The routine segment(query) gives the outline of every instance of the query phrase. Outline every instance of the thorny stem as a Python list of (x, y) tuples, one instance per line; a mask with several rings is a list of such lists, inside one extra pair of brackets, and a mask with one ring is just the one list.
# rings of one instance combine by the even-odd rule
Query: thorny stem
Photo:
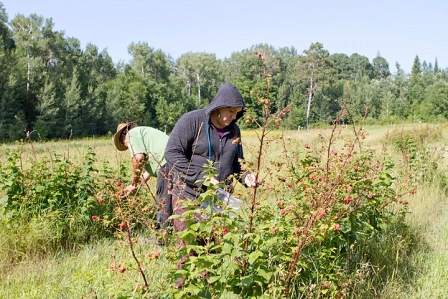
[[(133, 243), (131, 234), (130, 223), (130, 215), (126, 221), (126, 237), (128, 241), (130, 250), (133, 258), (136, 261), (137, 267), (144, 281), (145, 287), (147, 290), (149, 287), (144, 271), (141, 266), (140, 262), (135, 253), (135, 248), (134, 250)], [(154, 199), (157, 205), (157, 201), (156, 198), (152, 192), (147, 182), (143, 183), (147, 186), (147, 188), (151, 195)], [(135, 195), (138, 193), (142, 186), (142, 184), (139, 184), (135, 193)], [(142, 180), (143, 181), (143, 177)]]
[[(137, 267), (144, 281), (145, 287), (146, 289), (150, 288), (148, 283), (143, 269), (141, 266), (140, 262), (135, 253), (135, 248), (134, 250), (133, 243), (131, 234), (130, 223), (130, 216), (126, 221), (126, 237), (128, 241), (130, 250), (133, 258), (136, 261)], [(156, 198), (153, 193), (147, 182), (143, 180), (142, 176), (142, 181), (146, 186), (149, 192), (156, 203), (156, 205), (158, 204)], [(139, 184), (135, 193), (135, 195), (138, 193), (142, 186), (142, 184)], [(124, 196), (128, 197), (128, 194)]]
[(29, 132), (28, 130), (26, 133), (26, 140), (30, 140), (29, 141), (31, 147), (35, 162), (37, 162), (37, 157), (33, 142), (32, 143), (31, 136), (31, 135), (34, 131)]
[(327, 175), (329, 171), (330, 161), (331, 150), (334, 139), (334, 134), (338, 125), (338, 124), (342, 117), (345, 111), (346, 104), (348, 100), (348, 96), (347, 95), (343, 103), (340, 111), (335, 121), (334, 122), (332, 131), (329, 139), (329, 143), (327, 149), (327, 158), (326, 169)]
[[(263, 76), (265, 81), (266, 87), (266, 94), (268, 101), (264, 104), (263, 108), (264, 116), (264, 121), (261, 127), (261, 133), (259, 137), (260, 145), (257, 157), (257, 165), (255, 181), (258, 182), (258, 178), (261, 165), (261, 161), (263, 150), (264, 140), (266, 136), (266, 129), (270, 115), (269, 113), (271, 105), (269, 99), (269, 77), (267, 73), (266, 69), (264, 65), (264, 58), (262, 54), (258, 51), (254, 53), (262, 60), (263, 64)], [(252, 198), (250, 210), (249, 221), (248, 233), (250, 234), (252, 231), (255, 214), (255, 210), (256, 204), (258, 184), (254, 188)], [(244, 246), (244, 250), (248, 251), (249, 242), (249, 238), (247, 238)], [(246, 263), (246, 258), (242, 262), (242, 272), (245, 273)]]
[[(133, 247), (133, 243), (132, 238), (130, 232), (130, 219), (128, 218), (126, 222), (127, 223), (126, 230), (126, 234), (129, 244), (131, 253), (135, 261), (145, 283), (145, 287), (147, 288), (149, 287), (144, 271), (141, 266), (140, 262), (137, 257), (135, 253), (135, 251)], [(147, 181), (144, 180), (143, 175), (141, 179), (141, 180), (145, 185), (152, 198), (153, 198), (156, 205), (160, 208), (162, 207), (162, 204), (158, 202), (156, 196), (152, 191), (150, 187), (147, 182)], [(139, 184), (135, 193), (136, 195), (142, 187), (142, 184)], [(148, 222), (147, 225), (149, 226)]]
[[(359, 136), (362, 131), (364, 127), (364, 122), (367, 116), (368, 112), (368, 107), (366, 107), (364, 115), (362, 121), (362, 123), (357, 131), (355, 127), (355, 123), (351, 124), (353, 125), (353, 130), (356, 137), (356, 141), (358, 142), (360, 148), (362, 147), (361, 144), (361, 142)], [(348, 113), (350, 117), (350, 115), (349, 111), (346, 112)], [(355, 143), (353, 143), (353, 148), (355, 145)]]
[(130, 230), (130, 221), (131, 220), (127, 219), (126, 224), (126, 234), (130, 248), (131, 253), (137, 264), (137, 266), (143, 278), (145, 286), (146, 289), (150, 288), (149, 287), (144, 271), (142, 268), (139, 260), (135, 254), (135, 249), (134, 251), (133, 243)]
[(285, 294), (286, 299), (289, 295), (289, 290), (290, 284), (292, 279), (295, 266), (303, 248), (308, 242), (310, 238), (309, 234), (308, 234), (313, 225), (316, 220), (316, 216), (312, 215), (308, 222), (308, 223), (304, 232), (303, 233), (304, 238), (300, 238), (298, 246), (294, 254), (293, 259), (289, 266), (289, 270), (286, 287)]

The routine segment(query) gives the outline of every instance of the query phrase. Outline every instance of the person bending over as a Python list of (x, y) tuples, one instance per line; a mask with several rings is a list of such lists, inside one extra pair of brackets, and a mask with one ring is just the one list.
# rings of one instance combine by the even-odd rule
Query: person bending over
[(136, 122), (128, 122), (126, 123), (120, 123), (114, 136), (113, 140), (117, 150), (122, 151), (129, 150), (132, 158), (132, 177), (131, 184), (122, 189), (123, 195), (128, 195), (142, 184), (146, 184), (147, 180), (152, 176), (157, 177), (156, 186), (156, 199), (160, 209), (157, 213), (157, 223), (166, 227), (170, 225), (168, 219), (172, 212), (171, 191), (169, 189), (170, 180), (165, 161), (164, 154), (166, 146), (169, 137), (163, 132), (154, 128), (145, 126), (138, 126)]

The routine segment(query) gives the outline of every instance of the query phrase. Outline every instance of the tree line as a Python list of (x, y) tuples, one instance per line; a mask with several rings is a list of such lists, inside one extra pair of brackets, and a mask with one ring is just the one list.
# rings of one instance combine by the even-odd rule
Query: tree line
[[(188, 111), (206, 106), (210, 102), (221, 85), (226, 82), (236, 85), (242, 93), (248, 108), (247, 117), (255, 121), (262, 117), (262, 106), (260, 102), (268, 96), (264, 81), (263, 69), (270, 76), (269, 97), (273, 104), (271, 108), (273, 113), (283, 110), (289, 112), (283, 116), (282, 127), (286, 129), (295, 129), (300, 126), (330, 123), (337, 117), (342, 99), (348, 99), (347, 107), (351, 119), (342, 120), (348, 123), (366, 117), (366, 121), (373, 123), (393, 123), (409, 121), (421, 121), (425, 122), (442, 121), (448, 119), (448, 69), (440, 69), (436, 59), (433, 65), (415, 57), (411, 74), (404, 73), (397, 61), (395, 73), (391, 73), (388, 61), (379, 54), (371, 61), (366, 57), (356, 53), (349, 55), (340, 53), (330, 54), (320, 42), (312, 43), (309, 48), (300, 53), (293, 47), (275, 48), (267, 44), (259, 44), (232, 54), (227, 58), (220, 60), (212, 53), (186, 53), (175, 59), (160, 49), (155, 49), (144, 42), (132, 43), (127, 47), (132, 59), (128, 62), (114, 62), (107, 52), (90, 43), (83, 50), (76, 38), (65, 36), (64, 32), (54, 30), (52, 20), (33, 14), (27, 17), (20, 14), (9, 22), (5, 7), (0, 1), (0, 141), (12, 141), (24, 138), (26, 132), (37, 132), (42, 139), (94, 136), (102, 136), (114, 131), (118, 122), (133, 121), (169, 132), (179, 117)], [(242, 128), (250, 128), (256, 125), (254, 121), (241, 122)]]

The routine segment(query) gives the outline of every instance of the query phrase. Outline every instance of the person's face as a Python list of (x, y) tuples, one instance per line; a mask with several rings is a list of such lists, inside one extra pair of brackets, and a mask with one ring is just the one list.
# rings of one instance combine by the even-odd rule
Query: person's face
[(120, 136), (120, 140), (121, 142), (124, 146), (127, 146), (126, 136), (127, 130), (125, 129), (121, 132)]
[(218, 121), (221, 126), (226, 127), (230, 125), (230, 123), (236, 119), (237, 115), (238, 112), (242, 111), (242, 107), (231, 108), (229, 107), (224, 107), (219, 109), (218, 114), (221, 117), (218, 117)]

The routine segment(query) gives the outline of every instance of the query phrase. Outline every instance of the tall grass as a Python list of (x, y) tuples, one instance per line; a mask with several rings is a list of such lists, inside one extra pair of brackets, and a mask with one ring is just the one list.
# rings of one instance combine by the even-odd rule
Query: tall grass
[[(102, 240), (93, 244), (83, 246), (81, 250), (74, 252), (61, 252), (43, 259), (30, 257), (6, 271), (2, 268), (0, 298), (21, 298), (25, 299), (58, 298), (132, 298), (134, 294), (134, 286), (127, 283), (128, 279), (138, 281), (139, 277), (137, 272), (133, 266), (133, 262), (126, 248), (118, 245), (115, 241)], [(138, 250), (149, 254), (154, 251), (162, 251), (161, 257), (156, 260), (145, 259), (145, 267), (154, 269), (148, 278), (153, 294), (157, 294), (165, 285), (168, 266), (166, 264), (164, 249), (152, 244), (138, 244)], [(120, 268), (126, 269), (120, 274)], [(119, 265), (115, 261), (120, 261)]]
[[(446, 127), (435, 131), (430, 127), (426, 132), (423, 128), (413, 134), (419, 138), (428, 152), (421, 156), (423, 167), (428, 167), (425, 178), (416, 185), (416, 193), (407, 197), (409, 212), (405, 220), (418, 236), (419, 243), (414, 245), (418, 250), (411, 255), (408, 263), (409, 267), (387, 283), (382, 295), (383, 298), (407, 298), (411, 299), (430, 298), (447, 298), (448, 290), (447, 280), (448, 276), (448, 219), (447, 196), (448, 192), (446, 171), (448, 165), (445, 160), (447, 156), (445, 145), (448, 139)], [(423, 141), (429, 138), (431, 142)], [(432, 139), (430, 135), (438, 137)]]
[(388, 282), (382, 294), (382, 298), (388, 298), (392, 299), (399, 298), (419, 299), (424, 298), (446, 298), (448, 293), (448, 287), (447, 283), (448, 273), (448, 214), (446, 194), (446, 190), (442, 189), (435, 184), (421, 186), (415, 196), (409, 198), (409, 213), (407, 220), (410, 225), (420, 236), (421, 243), (415, 245), (419, 248), (408, 260), (409, 266), (405, 271), (397, 274), (394, 280)]
[(29, 161), (34, 160), (41, 160), (43, 156), (51, 160), (54, 153), (72, 161), (80, 161), (91, 149), (96, 153), (97, 161), (97, 165), (101, 165), (105, 162), (110, 163), (110, 166), (117, 171), (121, 165), (128, 166), (130, 158), (129, 153), (117, 151), (113, 145), (112, 136), (106, 136), (108, 137), (93, 138), (75, 139), (60, 141), (43, 141), (27, 139), (19, 142), (4, 144), (0, 144), (0, 163), (4, 163), (8, 153), (17, 151), (20, 152), (23, 163), (22, 167), (29, 167)]

